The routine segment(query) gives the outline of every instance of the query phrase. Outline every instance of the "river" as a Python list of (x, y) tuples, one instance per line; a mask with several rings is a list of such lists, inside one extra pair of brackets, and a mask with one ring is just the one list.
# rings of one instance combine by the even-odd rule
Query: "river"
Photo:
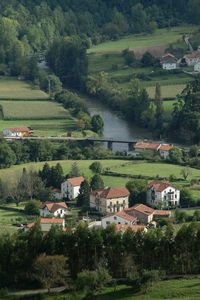
[[(120, 117), (117, 113), (110, 110), (107, 106), (100, 103), (95, 99), (85, 97), (81, 97), (82, 100), (85, 104), (91, 116), (98, 114), (101, 116), (104, 122), (104, 129), (103, 136), (106, 138), (126, 140), (145, 139), (152, 139), (152, 134), (148, 131), (145, 129), (136, 126), (132, 123), (128, 122)], [(114, 143), (113, 144), (113, 151), (119, 151), (128, 150), (128, 146), (124, 144)]]

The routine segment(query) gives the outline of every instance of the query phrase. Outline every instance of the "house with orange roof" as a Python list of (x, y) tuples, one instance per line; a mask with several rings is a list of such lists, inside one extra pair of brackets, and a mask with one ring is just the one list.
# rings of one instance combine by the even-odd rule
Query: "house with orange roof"
[(123, 210), (128, 207), (128, 202), (129, 194), (130, 194), (127, 188), (123, 187), (116, 188), (106, 187), (108, 188), (101, 189), (94, 191), (91, 192), (90, 197), (90, 206), (92, 209), (96, 209), (98, 211), (103, 214), (107, 214), (112, 213), (119, 212)]
[(175, 206), (179, 206), (180, 202), (180, 190), (179, 190), (172, 186), (172, 184), (168, 182), (154, 181), (153, 181), (149, 183), (147, 191), (147, 196), (146, 200), (148, 204), (154, 207), (156, 206), (167, 207)]
[(82, 182), (85, 180), (83, 176), (78, 176), (80, 177), (69, 178), (64, 182), (61, 185), (61, 192), (62, 198), (66, 198), (70, 200), (72, 200), (76, 198), (79, 194), (80, 187)]
[(42, 217), (46, 217), (52, 215), (55, 217), (59, 217), (64, 218), (65, 216), (65, 215), (69, 214), (68, 206), (67, 206), (65, 202), (46, 202), (44, 203), (43, 203), (39, 211), (40, 211), (40, 216)]
[(150, 142), (145, 142), (141, 141), (143, 142), (137, 142), (134, 147), (136, 152), (144, 152), (146, 150), (151, 151), (155, 154), (159, 154), (162, 158), (166, 159), (169, 155), (170, 150), (174, 149), (172, 144), (166, 144)]
[(184, 55), (184, 57), (183, 58), (188, 66), (193, 66), (200, 62), (200, 50), (196, 50), (198, 51), (189, 52), (191, 53)]
[(3, 136), (6, 137), (25, 137), (29, 136), (34, 132), (28, 127), (24, 126), (22, 127), (6, 128), (3, 130)]
[[(62, 218), (43, 218), (41, 217), (38, 223), (40, 224), (41, 230), (43, 233), (47, 233), (51, 228), (53, 226), (58, 226), (62, 229), (64, 230), (65, 226), (65, 220)], [(34, 222), (26, 225), (24, 229), (26, 231), (32, 228), (36, 225), (36, 222)]]
[(136, 225), (138, 221), (139, 220), (135, 217), (128, 214), (124, 211), (120, 211), (114, 214), (108, 215), (102, 218), (101, 222), (101, 226), (104, 228), (111, 224), (120, 225), (128, 225), (126, 226)]

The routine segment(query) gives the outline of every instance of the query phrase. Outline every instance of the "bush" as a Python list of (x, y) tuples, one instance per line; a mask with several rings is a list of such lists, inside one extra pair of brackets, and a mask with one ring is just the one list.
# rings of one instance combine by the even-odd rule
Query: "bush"
[(40, 201), (32, 200), (30, 201), (25, 205), (25, 209), (24, 210), (26, 214), (31, 215), (39, 215), (39, 213)]

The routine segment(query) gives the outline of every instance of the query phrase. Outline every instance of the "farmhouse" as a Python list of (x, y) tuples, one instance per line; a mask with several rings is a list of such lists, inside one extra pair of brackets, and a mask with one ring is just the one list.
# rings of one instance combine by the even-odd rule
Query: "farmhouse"
[(128, 203), (129, 191), (125, 188), (116, 188), (106, 187), (108, 188), (101, 189), (94, 191), (91, 192), (90, 197), (90, 207), (97, 210), (98, 211), (103, 214), (105, 214), (122, 211), (123, 210), (128, 207)]
[(79, 176), (81, 177), (76, 177), (67, 179), (66, 181), (61, 184), (61, 192), (62, 198), (69, 198), (67, 199), (72, 200), (76, 198), (79, 194), (80, 187), (81, 183), (85, 180), (83, 176)]
[(169, 53), (166, 53), (166, 54), (162, 56), (161, 61), (162, 68), (166, 70), (172, 70), (177, 69), (178, 65), (177, 62), (177, 58), (173, 55)]
[[(42, 232), (45, 233), (49, 231), (53, 225), (56, 226), (54, 225), (61, 227), (64, 231), (65, 225), (65, 221), (64, 219), (56, 218), (40, 218), (39, 222), (41, 229)], [(25, 231), (26, 231), (34, 227), (37, 224), (34, 222), (32, 223), (31, 223), (27, 225), (26, 224)]]
[(137, 204), (127, 209), (125, 209), (125, 212), (130, 215), (134, 216), (138, 219), (141, 224), (146, 224), (150, 223), (156, 218), (160, 218), (167, 217), (167, 218), (171, 216), (171, 212), (170, 211), (162, 210), (156, 210), (150, 207), (143, 204)]
[(194, 72), (200, 73), (200, 62), (199, 62), (195, 64), (194, 67)]
[(185, 55), (183, 58), (188, 66), (193, 66), (200, 62), (200, 51), (198, 50)]
[(59, 217), (63, 218), (64, 216), (68, 214), (68, 208), (65, 202), (45, 202), (40, 209), (40, 216), (45, 217), (51, 215), (53, 215), (55, 217)]
[(120, 211), (114, 214), (110, 215), (109, 215), (103, 218), (102, 217), (101, 224), (103, 228), (105, 228), (109, 225), (112, 224), (121, 225), (125, 225), (129, 226), (137, 224), (137, 220), (138, 221), (136, 217), (129, 215), (125, 212), (124, 211)]
[(146, 150), (151, 151), (156, 154), (157, 152), (162, 158), (166, 159), (169, 155), (169, 152), (172, 148), (173, 150), (173, 145), (169, 144), (164, 144), (148, 142), (137, 142), (134, 148), (136, 152), (144, 152)]
[(26, 127), (18, 127), (14, 128), (7, 128), (3, 130), (3, 136), (6, 137), (23, 137), (30, 136), (33, 132), (30, 128)]
[(173, 187), (169, 182), (165, 182), (153, 181), (148, 185), (147, 194), (147, 203), (152, 206), (156, 206), (158, 205), (164, 207), (174, 206), (178, 206), (180, 202), (180, 191)]

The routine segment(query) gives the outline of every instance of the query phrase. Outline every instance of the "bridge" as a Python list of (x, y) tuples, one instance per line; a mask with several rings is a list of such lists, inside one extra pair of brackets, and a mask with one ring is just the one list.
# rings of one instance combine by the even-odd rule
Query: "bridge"
[(114, 139), (102, 137), (103, 138), (97, 137), (98, 138), (93, 137), (89, 138), (76, 138), (72, 137), (54, 136), (47, 136), (43, 137), (37, 136), (31, 136), (27, 137), (4, 137), (5, 140), (10, 141), (15, 140), (19, 141), (30, 140), (40, 140), (59, 141), (77, 141), (96, 142), (107, 143), (107, 146), (109, 150), (112, 150), (113, 148), (113, 143), (126, 144), (128, 145), (128, 149), (129, 151), (133, 151), (134, 149), (134, 145), (139, 141), (137, 140), (132, 140)]

